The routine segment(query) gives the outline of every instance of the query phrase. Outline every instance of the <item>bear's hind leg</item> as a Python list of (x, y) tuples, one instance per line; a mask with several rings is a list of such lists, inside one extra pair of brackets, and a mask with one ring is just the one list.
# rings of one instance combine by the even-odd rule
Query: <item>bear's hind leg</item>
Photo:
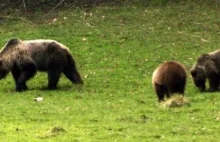
[(168, 93), (166, 88), (162, 85), (155, 83), (154, 84), (155, 91), (156, 93), (158, 98), (158, 102), (160, 102), (164, 101), (165, 94), (167, 94)]
[(169, 94), (171, 95), (176, 94), (180, 95), (184, 95), (185, 86), (186, 82), (186, 80), (181, 80), (180, 78), (179, 82), (176, 82), (170, 85), (169, 85), (168, 89), (169, 87)]
[(77, 70), (75, 62), (72, 56), (71, 55), (67, 55), (67, 64), (63, 71), (64, 75), (73, 83), (79, 84), (83, 84), (83, 82), (79, 73)]
[(78, 72), (75, 67), (66, 67), (63, 72), (66, 77), (73, 83), (79, 84), (83, 84), (83, 82), (81, 78), (79, 73)]
[(56, 89), (57, 85), (58, 82), (60, 77), (61, 71), (48, 71), (48, 89), (52, 90)]

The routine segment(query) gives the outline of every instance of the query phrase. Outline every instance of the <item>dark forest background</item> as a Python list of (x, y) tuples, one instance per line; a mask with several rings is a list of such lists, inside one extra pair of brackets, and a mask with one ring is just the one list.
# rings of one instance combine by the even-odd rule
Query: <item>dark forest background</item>
[[(27, 11), (32, 11), (37, 9), (37, 10), (41, 9), (45, 9), (53, 7), (61, 8), (62, 7), (70, 7), (89, 8), (104, 4), (111, 5), (130, 4), (140, 4), (144, 6), (153, 5), (164, 5), (172, 3), (178, 3), (190, 2), (190, 0), (0, 0), (0, 10), (4, 10), (8, 8), (14, 8)], [(193, 0), (199, 4), (202, 3), (214, 5), (218, 5), (220, 4), (220, 0)]]

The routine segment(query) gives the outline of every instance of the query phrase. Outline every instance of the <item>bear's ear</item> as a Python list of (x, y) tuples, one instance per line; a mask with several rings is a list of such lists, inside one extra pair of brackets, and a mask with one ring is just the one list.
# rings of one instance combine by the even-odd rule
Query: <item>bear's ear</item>
[(202, 55), (207, 58), (211, 55), (208, 54), (204, 54)]
[(194, 69), (190, 71), (191, 75), (194, 77), (195, 77), (197, 73), (196, 70), (195, 71)]

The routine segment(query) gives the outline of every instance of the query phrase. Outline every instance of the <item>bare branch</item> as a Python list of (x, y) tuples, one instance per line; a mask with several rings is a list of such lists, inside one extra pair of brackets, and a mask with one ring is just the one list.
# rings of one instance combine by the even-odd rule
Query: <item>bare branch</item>
[(205, 42), (209, 42), (209, 41), (201, 37), (196, 35), (192, 35), (182, 32), (178, 31), (179, 34), (184, 34), (182, 35), (189, 36), (199, 38), (200, 38), (201, 41)]
[(26, 13), (26, 5), (25, 0), (21, 0), (23, 1), (23, 6)]
[(61, 5), (65, 0), (61, 0), (58, 4), (47, 13), (44, 17), (45, 17), (55, 10), (55, 9)]

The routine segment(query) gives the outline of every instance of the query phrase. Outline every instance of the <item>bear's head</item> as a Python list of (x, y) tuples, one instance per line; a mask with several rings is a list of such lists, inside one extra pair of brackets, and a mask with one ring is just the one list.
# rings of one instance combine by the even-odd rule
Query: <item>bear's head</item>
[(206, 65), (210, 63), (211, 62), (213, 62), (209, 54), (203, 54), (199, 57), (198, 58), (196, 64), (191, 68), (190, 73), (193, 79), (193, 81), (196, 87), (199, 88), (200, 91), (205, 91), (206, 87), (205, 85), (206, 79)]
[(6, 65), (2, 59), (0, 59), (0, 79), (3, 79), (5, 76), (6, 78), (6, 76), (9, 72), (9, 71)]
[(200, 91), (205, 91), (206, 87), (205, 84), (206, 80), (206, 76), (204, 71), (203, 69), (199, 67), (194, 67), (196, 68), (192, 68), (190, 71), (190, 73), (193, 79), (193, 81), (197, 88), (199, 88)]

